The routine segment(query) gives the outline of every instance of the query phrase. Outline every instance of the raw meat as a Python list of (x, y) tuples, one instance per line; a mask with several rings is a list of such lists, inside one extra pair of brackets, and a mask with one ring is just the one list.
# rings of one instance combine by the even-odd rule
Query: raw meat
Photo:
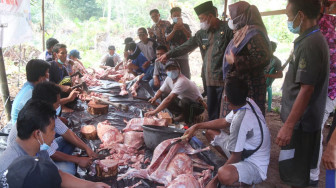
[(198, 182), (192, 174), (183, 174), (178, 176), (177, 177), (177, 178), (173, 180), (173, 181), (169, 183), (167, 188), (200, 188), (200, 186)]
[(140, 76), (136, 77), (137, 81), (133, 84), (131, 88), (130, 88), (132, 96), (135, 97), (137, 96), (137, 90), (139, 87), (140, 82), (144, 76), (146, 74), (141, 74)]
[(122, 91), (118, 94), (122, 96), (128, 95), (128, 91), (126, 89), (126, 85), (127, 84), (123, 83), (120, 85), (121, 90)]
[(166, 119), (166, 120), (168, 124), (172, 124), (172, 118), (168, 112), (159, 112), (157, 115), (159, 119)]
[(80, 131), (81, 133), (86, 139), (91, 140), (95, 140), (97, 137), (97, 131), (95, 126), (93, 125), (85, 125), (87, 126), (83, 126)]
[[(145, 169), (138, 170), (132, 169), (122, 176), (117, 179), (119, 180), (128, 176), (134, 177), (145, 178), (165, 185), (166, 186), (171, 182), (176, 175), (177, 174), (172, 174), (178, 172), (182, 173), (184, 172), (192, 174), (193, 170), (190, 163), (184, 163), (184, 165), (175, 165), (174, 158), (178, 161), (186, 160), (184, 155), (180, 155), (175, 158), (176, 154), (182, 153), (190, 155), (198, 153), (209, 149), (210, 148), (199, 149), (201, 150), (196, 150), (191, 147), (189, 143), (185, 142), (180, 142), (173, 145), (169, 148), (169, 151), (166, 151), (167, 147), (171, 145), (172, 143), (176, 142), (178, 138), (173, 139), (169, 139), (164, 141), (157, 146), (154, 151), (152, 160), (150, 165)], [(173, 166), (178, 166), (176, 170), (171, 168), (175, 167)], [(169, 171), (168, 169), (169, 166)]]
[(142, 147), (144, 143), (143, 132), (129, 131), (124, 133), (124, 144), (127, 146), (138, 149), (138, 148)]
[(122, 143), (123, 141), (123, 136), (119, 131), (118, 129), (114, 127), (106, 120), (106, 121), (98, 123), (97, 128), (97, 132), (98, 136), (102, 142), (101, 148), (108, 148), (111, 146), (116, 143)]
[(128, 131), (143, 131), (142, 125), (152, 125), (163, 126), (167, 126), (167, 121), (164, 119), (163, 119), (145, 118), (147, 117), (143, 118), (134, 118), (127, 122), (128, 121), (125, 121), (127, 124), (123, 131), (127, 132)]
[(178, 175), (185, 174), (192, 174), (193, 172), (193, 166), (189, 156), (184, 153), (179, 153), (174, 156), (174, 157), (170, 162), (166, 170), (172, 174), (172, 179), (175, 179)]

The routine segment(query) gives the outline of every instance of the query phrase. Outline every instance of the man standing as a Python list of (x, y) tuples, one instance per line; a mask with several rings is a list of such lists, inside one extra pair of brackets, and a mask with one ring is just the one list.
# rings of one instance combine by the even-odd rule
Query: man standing
[(184, 55), (194, 50), (195, 48), (200, 47), (201, 52), (203, 59), (203, 63), (205, 70), (205, 75), (207, 87), (207, 100), (209, 120), (219, 119), (221, 99), (222, 94), (224, 85), (223, 73), (222, 69), (223, 57), (225, 50), (228, 44), (231, 40), (233, 36), (233, 32), (228, 26), (227, 22), (221, 21), (217, 18), (213, 6), (212, 1), (208, 1), (194, 8), (198, 16), (201, 23), (201, 29), (192, 37), (186, 42), (180, 46), (175, 48), (162, 56), (157, 60), (163, 62), (169, 58), (180, 57), (178, 56)]
[(163, 20), (160, 19), (160, 14), (158, 10), (156, 9), (154, 9), (150, 11), (150, 15), (152, 20), (154, 23), (154, 24), (151, 28), (147, 28), (150, 36), (150, 38), (155, 39), (159, 46), (160, 45), (165, 45), (168, 49), (169, 47), (169, 46), (167, 42), (166, 43), (165, 32), (166, 28), (171, 25), (169, 21)]
[(49, 38), (46, 42), (46, 46), (47, 50), (43, 52), (39, 55), (38, 59), (40, 59), (44, 60), (48, 62), (53, 60), (53, 50), (52, 52), (54, 45), (58, 44), (60, 42), (57, 39), (53, 38)]
[[(188, 40), (191, 36), (191, 31), (188, 24), (183, 23), (183, 21), (181, 15), (181, 8), (177, 7), (175, 7), (170, 10), (172, 21), (173, 19), (173, 25), (168, 26), (165, 32), (166, 34), (166, 41), (169, 42), (170, 48), (171, 49), (173, 49), (181, 45)], [(188, 54), (185, 54), (180, 57), (174, 58), (177, 59), (179, 64), (181, 68), (181, 72), (189, 79), (190, 79), (190, 69), (189, 65)]]
[(281, 118), (284, 124), (278, 133), (276, 140), (276, 144), (282, 147), (280, 152), (279, 161), (279, 165), (280, 177), (286, 184), (297, 187), (304, 187), (309, 186), (310, 180), (310, 169), (316, 168), (319, 154), (321, 133), (321, 126), (325, 109), (328, 86), (329, 68), (329, 49), (326, 41), (317, 24), (317, 20), (320, 10), (321, 5), (319, 0), (288, 0), (286, 11), (288, 19), (288, 29), (293, 33), (299, 34), (299, 36), (294, 42), (294, 47), (293, 58), (290, 64), (284, 81), (282, 99)]
[(108, 47), (108, 53), (102, 57), (101, 62), (101, 63), (100, 67), (103, 68), (114, 67), (121, 62), (122, 62), (121, 58), (120, 57), (116, 52), (115, 54), (115, 46), (112, 45)]
[(137, 45), (146, 58), (147, 58), (148, 62), (146, 62), (146, 66), (148, 66), (150, 64), (155, 62), (156, 56), (155, 50), (157, 46), (157, 44), (155, 41), (155, 40), (148, 38), (148, 35), (146, 29), (142, 27), (138, 29), (138, 34), (140, 41)]

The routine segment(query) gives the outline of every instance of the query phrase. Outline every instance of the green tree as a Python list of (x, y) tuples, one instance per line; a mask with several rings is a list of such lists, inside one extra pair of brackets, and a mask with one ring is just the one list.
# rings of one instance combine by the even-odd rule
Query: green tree
[(101, 7), (97, 4), (95, 0), (59, 0), (55, 2), (62, 11), (61, 12), (68, 15), (70, 19), (78, 18), (80, 20), (87, 20), (91, 18), (92, 17), (101, 17), (103, 13), (103, 11)]

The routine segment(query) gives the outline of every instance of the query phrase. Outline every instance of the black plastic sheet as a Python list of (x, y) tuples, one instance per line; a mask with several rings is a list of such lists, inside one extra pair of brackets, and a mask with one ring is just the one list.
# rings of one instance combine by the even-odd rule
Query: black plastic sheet
[[(68, 119), (72, 125), (71, 129), (87, 144), (95, 151), (99, 148), (100, 140), (88, 141), (80, 135), (80, 128), (85, 125), (96, 125), (100, 122), (107, 120), (114, 126), (120, 130), (122, 130), (126, 125), (125, 120), (127, 121), (133, 118), (142, 117), (146, 111), (156, 108), (146, 101), (155, 95), (147, 82), (140, 81), (139, 88), (137, 91), (137, 97), (133, 97), (130, 93), (126, 96), (119, 96), (120, 88), (120, 83), (112, 81), (101, 80), (101, 85), (99, 86), (90, 87), (89, 90), (97, 93), (101, 93), (109, 98), (109, 101), (126, 105), (130, 108), (127, 112), (126, 112), (111, 105), (110, 104), (108, 114), (104, 115), (90, 115), (87, 110), (88, 107), (86, 102), (78, 100), (73, 113), (66, 113), (61, 115)], [(78, 168), (78, 173), (80, 177), (91, 181), (99, 181), (104, 182), (114, 187), (123, 187), (132, 186), (140, 181), (143, 183), (137, 187), (156, 187), (158, 184), (143, 179), (137, 178), (124, 179), (120, 181), (116, 181), (117, 177), (103, 178), (97, 178), (99, 177), (89, 175), (90, 169), (82, 169)], [(215, 166), (215, 173), (219, 167), (223, 165), (225, 161), (209, 150), (198, 154), (198, 157), (210, 165)], [(193, 137), (190, 142), (190, 143), (194, 149), (200, 149), (205, 147), (202, 142), (195, 137)], [(6, 143), (7, 137), (3, 136), (0, 136), (0, 154), (6, 147)], [(145, 149), (145, 158), (152, 158), (152, 151), (148, 149), (145, 146), (141, 149)], [(119, 174), (125, 173), (129, 168), (126, 166), (119, 166)], [(134, 84), (136, 80), (127, 83), (127, 90)], [(10, 124), (0, 132), (7, 132), (11, 126)], [(82, 155), (86, 155), (84, 151), (77, 152)], [(142, 168), (146, 168), (147, 166), (143, 164)]]

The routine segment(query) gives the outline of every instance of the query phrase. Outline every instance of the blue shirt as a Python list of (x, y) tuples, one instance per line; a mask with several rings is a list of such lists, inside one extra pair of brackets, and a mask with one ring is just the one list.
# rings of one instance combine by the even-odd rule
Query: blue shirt
[(141, 51), (137, 57), (137, 58), (132, 61), (133, 64), (139, 67), (138, 70), (135, 71), (142, 73), (146, 73), (146, 72), (148, 68), (144, 69), (143, 70), (142, 65), (147, 61), (148, 61), (147, 59)]
[(16, 96), (12, 105), (11, 116), (12, 125), (15, 125), (16, 122), (18, 117), (18, 114), (23, 107), (30, 98), (31, 100), (33, 89), (34, 89), (34, 85), (30, 82), (26, 82), (23, 86), (19, 92)]

